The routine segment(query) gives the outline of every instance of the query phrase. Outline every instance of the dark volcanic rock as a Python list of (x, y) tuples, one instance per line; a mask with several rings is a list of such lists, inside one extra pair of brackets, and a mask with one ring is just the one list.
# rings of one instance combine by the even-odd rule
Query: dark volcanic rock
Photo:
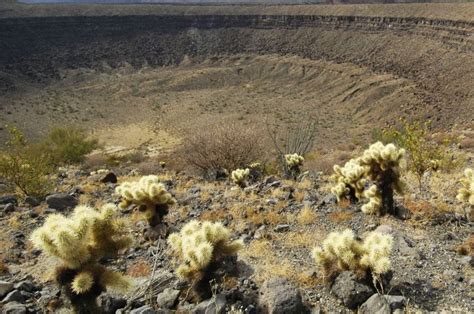
[(50, 208), (55, 209), (61, 211), (66, 209), (75, 207), (78, 203), (77, 199), (70, 195), (62, 193), (56, 193), (58, 194), (53, 194), (49, 196), (46, 198), (46, 202)]
[(286, 279), (284, 278), (272, 278), (264, 283), (261, 290), (262, 291), (262, 295), (260, 299), (260, 304), (266, 309), (268, 313), (277, 314), (305, 313), (307, 310), (303, 304), (299, 289)]
[(330, 291), (339, 299), (340, 299), (345, 306), (351, 309), (355, 309), (356, 308), (363, 303), (375, 292), (373, 288), (368, 285), (360, 280), (356, 278), (355, 274), (349, 271), (345, 271), (340, 274), (336, 279)]

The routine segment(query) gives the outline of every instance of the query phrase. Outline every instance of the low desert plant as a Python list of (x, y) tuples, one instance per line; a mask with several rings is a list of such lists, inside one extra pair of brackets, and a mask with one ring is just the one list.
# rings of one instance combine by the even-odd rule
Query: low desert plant
[(223, 259), (228, 256), (234, 256), (242, 248), (243, 244), (240, 240), (234, 241), (230, 241), (230, 231), (220, 223), (204, 222), (202, 223), (194, 220), (186, 224), (179, 233), (174, 233), (169, 236), (168, 241), (177, 258), (181, 263), (176, 272), (178, 277), (191, 283), (194, 290), (197, 295), (203, 297), (209, 296), (209, 281), (213, 279), (213, 274), (219, 267)]
[(51, 130), (47, 137), (42, 143), (45, 149), (50, 155), (55, 163), (59, 165), (79, 163), (83, 161), (86, 155), (99, 147), (97, 139), (88, 139), (85, 130), (74, 127), (56, 127)]
[(26, 139), (23, 133), (18, 129), (14, 127), (9, 127), (10, 138), (6, 143), (6, 150), (0, 153), (0, 177), (2, 177), (8, 182), (12, 183), (25, 195), (31, 196), (39, 198), (43, 198), (51, 188), (51, 182), (50, 177), (54, 169), (51, 156), (37, 145), (30, 144)]
[(304, 157), (295, 153), (291, 154), (287, 154), (284, 156), (286, 168), (286, 173), (294, 179), (296, 179), (301, 172), (302, 167), (304, 162)]
[(237, 169), (233, 171), (232, 170), (231, 177), (232, 182), (236, 184), (241, 187), (245, 187), (250, 174), (250, 169), (248, 168), (244, 169)]
[(454, 159), (447, 153), (448, 147), (451, 141), (447, 140), (438, 143), (432, 139), (430, 128), (430, 120), (424, 123), (416, 122), (408, 122), (402, 119), (400, 128), (395, 127), (391, 127), (374, 133), (378, 140), (386, 144), (393, 143), (407, 151), (408, 159), (408, 170), (412, 171), (417, 177), (420, 191), (422, 187), (424, 174), (430, 170), (449, 169), (456, 168), (459, 162)]
[(144, 176), (137, 182), (125, 182), (116, 188), (116, 193), (120, 195), (122, 199), (120, 206), (121, 208), (125, 208), (133, 204), (140, 205), (139, 210), (143, 212), (150, 226), (154, 227), (161, 223), (162, 223), (163, 218), (168, 212), (169, 206), (174, 204), (175, 201), (171, 194), (167, 191), (165, 185), (161, 183), (158, 176), (152, 175)]
[(457, 199), (462, 202), (467, 204), (471, 208), (465, 212), (465, 217), (472, 221), (472, 217), (474, 210), (474, 170), (469, 168), (464, 171), (464, 177), (459, 180), (462, 186), (459, 190), (457, 195)]
[(51, 214), (46, 220), (43, 226), (35, 230), (31, 237), (33, 245), (48, 255), (60, 259), (61, 265), (55, 270), (55, 278), (63, 293), (69, 300), (76, 313), (100, 313), (96, 299), (105, 289), (120, 292), (128, 290), (131, 286), (131, 282), (119, 273), (108, 269), (100, 263), (102, 259), (116, 257), (120, 251), (128, 247), (131, 243), (125, 221), (117, 217), (117, 211), (114, 204), (106, 204), (99, 210), (86, 206), (77, 206), (70, 217), (66, 217), (60, 214)]
[(368, 202), (362, 206), (362, 212), (369, 214), (377, 214), (382, 215), (386, 213), (394, 214), (395, 210), (393, 196), (395, 191), (401, 194), (402, 190), (402, 184), (400, 178), (400, 170), (405, 166), (405, 150), (397, 148), (394, 144), (383, 145), (380, 141), (371, 145), (368, 149), (364, 151), (362, 156), (351, 160), (344, 165), (344, 167), (334, 166), (335, 175), (333, 177), (337, 184), (331, 189), (340, 201), (342, 197), (347, 197), (352, 201), (364, 199), (368, 199)]
[(260, 136), (255, 128), (251, 127), (247, 127), (234, 123), (226, 124), (222, 124), (211, 127), (186, 138), (183, 148), (182, 155), (186, 162), (207, 175), (218, 173), (229, 173), (235, 169), (243, 168), (256, 161), (261, 160), (264, 155), (264, 151), (263, 146), (260, 140)]
[(317, 265), (321, 268), (326, 279), (331, 280), (338, 274), (343, 271), (352, 271), (360, 278), (367, 278), (367, 274), (371, 274), (375, 277), (382, 275), (390, 270), (390, 254), (393, 240), (391, 236), (382, 234), (378, 232), (370, 232), (363, 241), (356, 238), (352, 230), (348, 229), (341, 232), (331, 232), (323, 242), (322, 247), (313, 248), (312, 255)]

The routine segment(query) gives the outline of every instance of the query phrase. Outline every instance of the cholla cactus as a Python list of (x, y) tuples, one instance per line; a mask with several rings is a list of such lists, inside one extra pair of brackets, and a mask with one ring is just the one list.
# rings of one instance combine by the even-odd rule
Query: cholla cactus
[(242, 248), (243, 244), (241, 240), (233, 241), (230, 240), (230, 231), (220, 223), (204, 222), (203, 223), (193, 220), (188, 223), (181, 229), (180, 233), (174, 233), (169, 236), (168, 241), (176, 256), (181, 261), (181, 265), (177, 269), (177, 273), (178, 277), (193, 283), (193, 288), (198, 295), (205, 296), (210, 292), (209, 287), (209, 280), (211, 280), (213, 271), (217, 269), (220, 263), (224, 257), (234, 255)]
[(244, 169), (237, 169), (231, 172), (231, 179), (233, 182), (241, 187), (245, 187), (247, 180), (250, 174), (250, 169), (248, 168)]
[(122, 196), (122, 201), (119, 206), (126, 209), (131, 203), (140, 205), (140, 210), (145, 211), (145, 216), (150, 225), (151, 226), (155, 226), (162, 222), (162, 218), (168, 213), (169, 206), (175, 203), (175, 201), (171, 194), (167, 191), (165, 185), (159, 182), (159, 178), (155, 175), (143, 176), (138, 182), (125, 182), (116, 188), (116, 193)]
[(370, 271), (375, 277), (385, 273), (390, 269), (390, 261), (389, 257), (393, 240), (390, 235), (386, 235), (376, 232), (371, 232), (363, 241), (356, 239), (354, 234), (351, 229), (347, 229), (342, 232), (331, 232), (323, 242), (323, 246), (314, 248), (312, 252), (312, 255), (316, 262), (322, 269), (326, 278), (332, 279), (337, 273), (347, 270), (353, 271), (357, 275), (362, 278), (366, 277)]
[(458, 191), (457, 199), (460, 201), (468, 203), (474, 206), (474, 170), (469, 168), (464, 171), (464, 176), (460, 181), (463, 187)]
[(79, 206), (75, 208), (71, 217), (66, 217), (60, 214), (51, 214), (46, 220), (43, 226), (35, 230), (31, 236), (31, 240), (34, 246), (49, 255), (60, 259), (62, 265), (56, 269), (56, 280), (70, 301), (75, 311), (79, 313), (91, 313), (97, 310), (96, 298), (105, 290), (125, 291), (130, 288), (131, 282), (119, 273), (109, 270), (99, 262), (104, 258), (109, 258), (117, 256), (119, 251), (128, 247), (132, 243), (124, 220), (116, 217), (117, 211), (113, 204), (106, 204), (99, 210), (86, 206)]
[[(362, 207), (362, 212), (369, 214), (377, 214), (394, 213), (393, 196), (394, 191), (401, 193), (402, 185), (400, 178), (400, 170), (405, 167), (406, 163), (405, 158), (405, 150), (397, 148), (394, 144), (383, 145), (381, 142), (377, 142), (364, 151), (362, 157), (352, 159), (342, 167), (334, 166), (336, 185), (332, 188), (332, 192), (337, 196), (338, 200), (345, 196), (349, 196), (352, 201), (366, 198), (370, 201)], [(370, 181), (372, 183), (367, 190), (366, 187)]]
[(291, 176), (295, 179), (300, 174), (302, 165), (304, 161), (304, 157), (295, 153), (293, 154), (288, 154), (284, 155), (286, 167)]

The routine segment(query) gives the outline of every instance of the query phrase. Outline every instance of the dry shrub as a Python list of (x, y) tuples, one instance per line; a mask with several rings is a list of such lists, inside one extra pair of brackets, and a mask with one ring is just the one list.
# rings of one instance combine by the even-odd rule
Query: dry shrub
[(317, 215), (311, 207), (307, 206), (305, 206), (305, 207), (301, 209), (297, 216), (297, 220), (299, 224), (306, 225), (314, 223), (317, 217)]
[(468, 256), (470, 255), (474, 255), (474, 235), (471, 235), (464, 243), (457, 248), (458, 255), (459, 254)]
[(261, 136), (255, 127), (245, 126), (234, 123), (228, 124), (219, 124), (200, 131), (186, 138), (180, 155), (187, 163), (205, 174), (224, 170), (230, 173), (233, 170), (246, 167), (253, 162), (262, 161), (262, 156), (264, 156), (264, 148), (261, 140)]
[(352, 218), (353, 213), (350, 211), (336, 211), (329, 214), (329, 218), (332, 222), (337, 223), (349, 220)]
[(325, 174), (332, 174), (334, 165), (339, 164), (343, 164), (351, 159), (351, 153), (344, 151), (338, 151), (329, 153), (320, 156), (314, 160), (307, 162), (306, 163), (307, 168), (312, 169), (318, 172), (322, 172)]
[(473, 150), (474, 152), (474, 138), (468, 137), (466, 137), (460, 141), (459, 145), (461, 149), (469, 150)]

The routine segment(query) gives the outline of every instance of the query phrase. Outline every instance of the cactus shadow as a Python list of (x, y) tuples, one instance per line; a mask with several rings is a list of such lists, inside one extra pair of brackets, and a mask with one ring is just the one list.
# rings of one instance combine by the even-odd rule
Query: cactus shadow
[(440, 302), (444, 289), (438, 288), (433, 286), (428, 280), (417, 279), (411, 282), (408, 281), (399, 283), (393, 286), (388, 294), (395, 295), (401, 295), (408, 299), (409, 299), (409, 303), (417, 305), (420, 308), (429, 311), (436, 311), (438, 303)]

